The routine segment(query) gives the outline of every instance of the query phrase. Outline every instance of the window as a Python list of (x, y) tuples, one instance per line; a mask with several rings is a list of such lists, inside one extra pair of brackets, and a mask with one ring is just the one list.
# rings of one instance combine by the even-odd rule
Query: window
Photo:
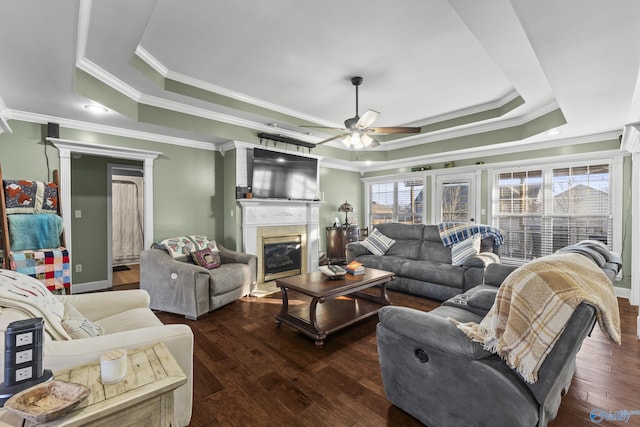
[(411, 224), (419, 224), (423, 222), (424, 194), (423, 195), (424, 183), (422, 180), (403, 180), (394, 182), (374, 183), (370, 184), (369, 189), (369, 212), (370, 218), (369, 225), (373, 226), (380, 223), (395, 222)]
[(611, 249), (613, 245), (613, 229), (612, 198), (610, 190), (610, 164), (605, 164), (543, 169), (497, 172), (494, 177), (493, 225), (502, 230), (505, 240), (501, 253), (502, 257), (516, 261), (526, 261), (542, 256), (548, 255), (563, 247), (585, 239), (592, 239), (604, 242)]

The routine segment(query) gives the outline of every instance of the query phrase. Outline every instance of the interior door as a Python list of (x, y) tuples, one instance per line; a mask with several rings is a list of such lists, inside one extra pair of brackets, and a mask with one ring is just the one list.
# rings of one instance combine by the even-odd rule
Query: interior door
[(433, 193), (435, 198), (433, 205), (435, 210), (433, 217), (436, 222), (475, 222), (478, 216), (477, 207), (481, 204), (476, 201), (478, 193), (476, 186), (480, 179), (474, 171), (469, 173), (464, 173), (440, 175), (437, 176), (435, 182), (436, 187)]

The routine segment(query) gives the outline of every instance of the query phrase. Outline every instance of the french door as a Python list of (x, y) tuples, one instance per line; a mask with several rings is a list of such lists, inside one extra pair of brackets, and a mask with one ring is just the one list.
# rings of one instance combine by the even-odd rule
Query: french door
[(432, 216), (436, 223), (441, 222), (475, 222), (478, 216), (477, 209), (479, 205), (476, 200), (478, 192), (477, 185), (479, 178), (476, 172), (454, 174), (438, 175), (435, 180), (434, 202), (432, 205), (434, 209)]

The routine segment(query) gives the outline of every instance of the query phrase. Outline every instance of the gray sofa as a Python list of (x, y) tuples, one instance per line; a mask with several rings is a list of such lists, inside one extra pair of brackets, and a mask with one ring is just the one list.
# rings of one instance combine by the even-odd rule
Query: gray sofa
[[(388, 306), (380, 309), (377, 330), (378, 352), (385, 392), (392, 403), (429, 426), (544, 426), (556, 416), (561, 399), (569, 387), (576, 367), (576, 356), (582, 342), (591, 331), (596, 321), (594, 306), (583, 303), (577, 307), (555, 345), (539, 369), (537, 383), (527, 383), (497, 355), (484, 350), (482, 345), (472, 341), (451, 322), (449, 318), (464, 322), (480, 322), (492, 306), (499, 286), (516, 267), (495, 263), (487, 266), (484, 283), (447, 301), (441, 306), (428, 313), (403, 307)], [(599, 265), (612, 281), (615, 277), (621, 265), (619, 257), (612, 253), (606, 263)]]
[(251, 295), (255, 289), (257, 281), (257, 256), (233, 251), (218, 244), (221, 261), (221, 266), (211, 270), (195, 264), (189, 257), (182, 259), (174, 259), (162, 245), (155, 244), (152, 248), (141, 253), (140, 268), (140, 288), (148, 292), (151, 299), (150, 308), (183, 315), (188, 319), (193, 320), (236, 300), (244, 295)]
[(346, 250), (347, 263), (356, 260), (365, 266), (392, 272), (396, 274), (395, 279), (386, 286), (390, 289), (443, 301), (463, 292), (482, 282), (484, 271), (487, 265), (500, 262), (499, 248), (491, 237), (482, 239), (479, 254), (466, 260), (462, 266), (451, 265), (451, 248), (443, 245), (437, 225), (386, 223), (376, 225), (376, 229), (397, 242), (383, 255), (374, 255), (360, 242), (347, 243)]

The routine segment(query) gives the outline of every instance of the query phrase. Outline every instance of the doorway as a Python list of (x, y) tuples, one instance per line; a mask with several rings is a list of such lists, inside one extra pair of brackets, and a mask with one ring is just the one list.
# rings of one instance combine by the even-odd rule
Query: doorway
[(139, 282), (139, 269), (140, 253), (144, 247), (144, 175), (142, 166), (132, 165), (108, 164), (108, 201), (107, 205), (109, 253), (110, 254), (109, 267), (111, 286), (127, 285)]

